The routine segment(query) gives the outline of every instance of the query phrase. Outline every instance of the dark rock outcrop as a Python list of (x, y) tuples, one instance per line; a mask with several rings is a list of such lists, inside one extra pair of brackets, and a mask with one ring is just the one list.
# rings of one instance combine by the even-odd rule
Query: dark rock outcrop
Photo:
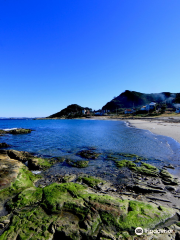
[(11, 146), (9, 145), (7, 145), (9, 144), (2, 142), (4, 143), (0, 143), (0, 148), (7, 148)]

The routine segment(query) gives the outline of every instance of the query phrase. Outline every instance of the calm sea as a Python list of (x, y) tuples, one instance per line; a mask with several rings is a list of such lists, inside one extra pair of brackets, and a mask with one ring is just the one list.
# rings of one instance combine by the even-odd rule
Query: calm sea
[(170, 163), (175, 165), (179, 165), (180, 153), (180, 144), (171, 138), (166, 137), (153, 134), (149, 131), (128, 127), (126, 123), (122, 121), (102, 120), (79, 120), (72, 119), (74, 120), (0, 120), (0, 129), (23, 128), (29, 128), (33, 130), (30, 134), (16, 135), (8, 134), (0, 137), (0, 142), (5, 142), (11, 145), (11, 148), (16, 150), (32, 152), (38, 155), (57, 157), (58, 156), (64, 156), (79, 159), (76, 155), (77, 152), (82, 149), (95, 148), (97, 152), (100, 152), (105, 154), (122, 153), (127, 153), (136, 154), (152, 160), (156, 164), (156, 159), (157, 159), (164, 163)]

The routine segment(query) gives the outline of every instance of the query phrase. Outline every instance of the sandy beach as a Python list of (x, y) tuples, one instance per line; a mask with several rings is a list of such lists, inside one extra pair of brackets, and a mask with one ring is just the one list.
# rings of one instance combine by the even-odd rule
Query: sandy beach
[(132, 119), (128, 119), (128, 121), (132, 127), (133, 126), (142, 129), (148, 130), (155, 134), (162, 135), (170, 137), (174, 139), (178, 142), (180, 143), (180, 124), (179, 122), (173, 123), (175, 122), (168, 122), (160, 120), (146, 120)]

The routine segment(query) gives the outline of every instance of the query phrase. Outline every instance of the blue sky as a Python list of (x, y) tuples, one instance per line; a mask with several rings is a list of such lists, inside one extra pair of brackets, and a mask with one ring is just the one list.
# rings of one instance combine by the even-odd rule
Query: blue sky
[(180, 5), (180, 0), (112, 0), (76, 0), (37, 0), (0, 0), (0, 7), (0, 117), (45, 117), (57, 112), (71, 104), (78, 104), (84, 107), (90, 107), (94, 109), (99, 109), (114, 97), (127, 90), (131, 90), (146, 93), (157, 93), (165, 91), (180, 92), (180, 17), (179, 13)]

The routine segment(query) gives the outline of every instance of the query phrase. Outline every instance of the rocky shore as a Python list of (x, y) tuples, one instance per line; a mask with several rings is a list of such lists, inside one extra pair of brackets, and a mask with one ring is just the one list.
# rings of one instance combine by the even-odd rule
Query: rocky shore
[[(85, 168), (91, 159), (96, 159), (99, 155), (92, 150), (83, 150), (77, 153), (82, 159), (79, 164), (73, 160), (62, 158), (40, 158), (27, 152), (22, 152), (14, 150), (6, 150), (2, 149), (0, 155), (0, 240), (38, 239), (70, 239), (74, 240), (89, 239), (107, 240), (111, 239), (115, 240), (124, 239), (145, 239), (149, 240), (154, 239), (180, 239), (180, 184), (179, 179), (174, 177), (168, 173), (167, 169), (173, 167), (169, 165), (161, 169), (155, 167), (142, 161), (141, 157), (135, 155), (123, 154), (124, 160), (108, 156), (108, 161), (114, 161), (118, 170), (124, 177), (116, 184), (112, 182), (99, 178), (84, 174), (58, 174), (50, 176), (43, 174), (43, 170), (50, 168), (54, 164), (64, 161), (72, 167), (81, 168)], [(140, 235), (135, 234), (135, 228), (140, 227), (145, 231)], [(148, 232), (148, 230), (156, 230), (161, 228), (168, 233)], [(41, 174), (35, 174), (38, 170)]]

